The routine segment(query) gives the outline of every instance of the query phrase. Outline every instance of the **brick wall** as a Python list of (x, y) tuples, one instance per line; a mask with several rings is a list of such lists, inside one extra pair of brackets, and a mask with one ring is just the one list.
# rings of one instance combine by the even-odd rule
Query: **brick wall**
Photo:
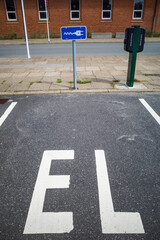
[[(82, 25), (86, 25), (89, 32), (124, 32), (125, 28), (129, 27), (133, 25), (139, 25), (147, 29), (152, 30), (154, 14), (155, 0), (144, 0), (144, 7), (143, 16), (142, 20), (132, 20), (133, 10), (133, 0), (127, 1), (129, 0), (112, 0), (112, 20), (102, 20), (102, 0), (80, 0), (80, 20), (76, 21), (70, 20), (70, 0), (63, 0), (59, 1), (55, 0), (48, 0), (49, 16), (49, 22), (50, 32), (60, 33), (60, 27), (63, 26)], [(37, 0), (24, 0), (24, 4), (28, 34), (37, 33), (47, 33), (46, 21), (40, 21), (38, 14), (38, 7)], [(14, 31), (18, 34), (23, 34), (23, 27), (21, 7), (20, 0), (15, 0), (15, 4), (17, 16), (17, 21), (13, 22), (7, 21), (7, 18), (5, 9), (4, 0), (0, 0), (0, 35), (8, 34)], [(160, 0), (158, 0), (157, 14), (156, 19), (155, 30), (160, 32)]]
[(15, 3), (16, 13), (17, 17), (17, 21), (12, 21), (14, 22), (8, 21), (7, 22), (7, 17), (6, 12), (4, 0), (0, 0), (0, 35), (4, 35), (12, 32), (15, 32), (19, 34), (23, 34), (23, 29), (22, 16), (21, 9), (20, 0), (16, 0)]

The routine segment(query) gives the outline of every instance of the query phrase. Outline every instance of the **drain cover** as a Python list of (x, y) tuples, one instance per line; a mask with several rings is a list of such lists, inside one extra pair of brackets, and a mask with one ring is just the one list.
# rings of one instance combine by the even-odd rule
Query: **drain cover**
[(10, 99), (0, 99), (0, 104), (4, 104)]

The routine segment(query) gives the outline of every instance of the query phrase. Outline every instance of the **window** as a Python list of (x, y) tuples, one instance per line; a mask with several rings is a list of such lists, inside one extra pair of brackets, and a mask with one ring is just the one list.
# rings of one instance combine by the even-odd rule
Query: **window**
[(79, 20), (80, 18), (80, 0), (71, 0), (71, 20)]
[(7, 13), (7, 18), (9, 21), (13, 21), (17, 20), (15, 7), (14, 0), (5, 0), (6, 11)]
[(112, 5), (112, 0), (102, 0), (102, 19), (111, 19), (111, 15)]
[(143, 7), (143, 2), (145, 1), (141, 0), (134, 0), (134, 8), (133, 15), (133, 19), (142, 19)]
[[(39, 19), (42, 20), (47, 20), (47, 14), (48, 16), (47, 11), (47, 0), (39, 0), (38, 0), (39, 14)], [(46, 5), (45, 2), (45, 1), (46, 1)]]

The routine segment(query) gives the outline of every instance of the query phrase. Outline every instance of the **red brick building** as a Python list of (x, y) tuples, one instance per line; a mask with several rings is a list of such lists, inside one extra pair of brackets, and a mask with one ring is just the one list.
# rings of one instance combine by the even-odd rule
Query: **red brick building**
[[(39, 33), (46, 33), (46, 19), (47, 15), (45, 6), (47, 3), (48, 8), (49, 27), (51, 33), (60, 33), (61, 26), (66, 26), (83, 25), (87, 26), (88, 32), (96, 33), (105, 32), (109, 32), (113, 33), (120, 32), (124, 32), (126, 28), (136, 24), (149, 30), (154, 30), (156, 32), (160, 32), (160, 0), (58, 0), (60, 1), (54, 0), (44, 0), (23, 0), (28, 34)], [(0, 35), (5, 35), (15, 31), (18, 34), (24, 34), (23, 26), (21, 4), (21, 0), (0, 0)]]

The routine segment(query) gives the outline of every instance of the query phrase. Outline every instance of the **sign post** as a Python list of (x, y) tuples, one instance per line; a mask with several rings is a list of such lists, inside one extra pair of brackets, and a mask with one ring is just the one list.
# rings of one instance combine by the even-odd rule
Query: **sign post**
[(24, 7), (23, 0), (21, 0), (22, 13), (23, 21), (25, 35), (26, 45), (28, 58), (31, 58), (29, 49), (28, 38), (26, 25), (25, 16)]
[(76, 71), (76, 40), (86, 40), (87, 36), (87, 31), (85, 26), (76, 26), (72, 27), (62, 27), (61, 30), (61, 39), (64, 40), (72, 40), (72, 47), (73, 63), (73, 75), (74, 85), (74, 89), (77, 89)]
[(73, 58), (73, 75), (74, 85), (74, 89), (77, 89), (77, 85), (76, 74), (76, 40), (73, 40), (72, 43), (72, 48), (73, 54), (72, 52)]
[(49, 44), (50, 42), (49, 29), (48, 16), (48, 5), (47, 0), (45, 0), (45, 7), (47, 20), (47, 29), (48, 39)]

